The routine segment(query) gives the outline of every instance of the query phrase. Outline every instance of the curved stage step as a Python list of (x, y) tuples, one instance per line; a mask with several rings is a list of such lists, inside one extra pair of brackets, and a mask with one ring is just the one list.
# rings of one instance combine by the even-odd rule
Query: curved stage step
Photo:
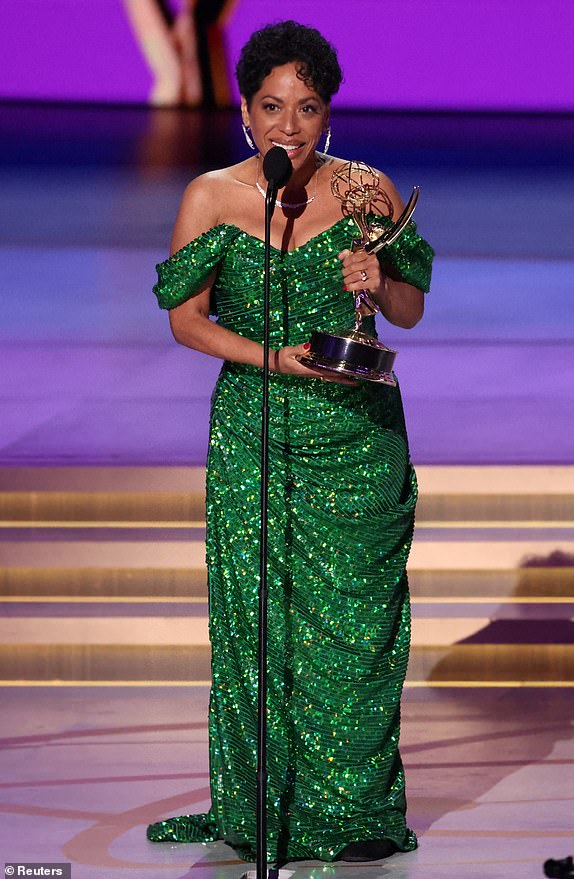
[[(0, 515), (0, 591), (4, 608), (0, 624), (0, 679), (4, 685), (110, 685), (206, 685), (210, 679), (203, 509), (204, 468), (9, 468), (1, 470)], [(574, 467), (460, 467), (418, 467), (421, 496), (409, 572), (413, 610), (413, 642), (408, 680), (410, 686), (571, 686), (574, 676)]]

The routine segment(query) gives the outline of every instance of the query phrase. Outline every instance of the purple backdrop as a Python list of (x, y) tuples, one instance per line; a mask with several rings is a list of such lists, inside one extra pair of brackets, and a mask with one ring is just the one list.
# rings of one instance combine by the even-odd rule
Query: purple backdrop
[[(574, 110), (574, 86), (570, 45), (574, 28), (574, 3), (570, 0), (410, 0), (388, 3), (378, 0), (291, 0), (284, 15), (318, 27), (338, 47), (346, 81), (337, 102), (339, 106), (454, 109)], [(20, 0), (0, 5), (0, 31), (5, 49), (0, 58), (0, 98), (146, 102), (153, 81), (130, 27), (122, 0)], [(228, 17), (226, 36), (231, 64), (251, 31), (267, 22), (272, 14), (268, 0), (237, 0)]]

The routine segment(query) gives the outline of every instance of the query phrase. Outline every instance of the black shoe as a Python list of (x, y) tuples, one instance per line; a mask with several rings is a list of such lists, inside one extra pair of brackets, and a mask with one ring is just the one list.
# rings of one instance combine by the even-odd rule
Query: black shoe
[(396, 853), (397, 849), (394, 843), (388, 840), (371, 840), (362, 842), (354, 842), (346, 846), (339, 854), (337, 860), (352, 862), (373, 861), (386, 858)]

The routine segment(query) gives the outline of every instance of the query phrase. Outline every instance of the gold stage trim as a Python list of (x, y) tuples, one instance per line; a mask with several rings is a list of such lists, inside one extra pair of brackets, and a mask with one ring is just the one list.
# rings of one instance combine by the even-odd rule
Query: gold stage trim
[[(59, 596), (28, 595), (24, 596), (11, 595), (9, 596), (0, 596), (0, 601), (4, 603), (8, 602), (15, 603), (36, 603), (40, 604), (53, 603), (63, 603), (74, 604), (83, 603), (128, 604), (163, 604), (167, 603), (180, 604), (208, 604), (208, 598), (197, 596), (184, 596), (180, 597), (168, 596), (164, 597), (148, 596), (116, 596), (110, 595), (88, 596), (69, 595)], [(574, 602), (574, 598), (570, 599)]]
[[(65, 520), (1, 520), (0, 528), (11, 529), (118, 529), (176, 529), (180, 530), (191, 529), (205, 529), (206, 525), (204, 520), (189, 521), (171, 520), (164, 521), (102, 520), (75, 521)], [(478, 530), (497, 529), (574, 529), (574, 521), (546, 519), (548, 520), (477, 520), (459, 521), (439, 520), (419, 521), (416, 525), (416, 530), (431, 529), (460, 530), (467, 529)]]
[(66, 529), (195, 529), (205, 529), (206, 525), (205, 521), (127, 521), (100, 521), (96, 520), (82, 521), (75, 521), (65, 520), (61, 521), (49, 520), (6, 520), (0, 522), (0, 528), (17, 528), (26, 529), (30, 528), (51, 529), (57, 528)]
[[(4, 687), (100, 687), (211, 687), (211, 681), (205, 680), (194, 681), (166, 680), (55, 680), (33, 680), (20, 679), (16, 680), (0, 680), (0, 690)], [(405, 688), (476, 688), (574, 688), (574, 680), (558, 681), (469, 681), (465, 680), (441, 681), (405, 681)]]
[[(14, 595), (0, 596), (0, 600), (4, 603), (66, 603), (147, 604), (208, 604), (208, 598), (199, 596), (115, 596), (111, 595), (83, 596), (79, 595), (47, 596), (39, 594), (22, 596)], [(471, 605), (494, 604), (512, 605), (517, 604), (574, 604), (574, 596), (542, 596), (537, 597), (525, 596), (505, 596), (480, 598), (474, 597), (415, 597), (411, 595), (411, 605), (434, 604), (467, 604)]]

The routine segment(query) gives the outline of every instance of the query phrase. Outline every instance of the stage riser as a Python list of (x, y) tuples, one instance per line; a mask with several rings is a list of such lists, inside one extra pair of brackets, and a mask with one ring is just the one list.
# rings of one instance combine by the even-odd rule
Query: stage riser
[[(61, 492), (76, 493), (159, 492), (179, 493), (183, 491), (203, 494), (205, 486), (205, 468), (197, 466), (83, 466), (73, 465), (37, 467), (16, 466), (0, 467), (0, 485), (2, 492)], [(438, 465), (430, 466), (416, 464), (416, 471), (421, 496), (451, 495), (462, 496), (477, 494), (482, 496), (531, 495), (574, 495), (574, 466), (566, 464), (562, 466), (550, 465)]]
[[(81, 534), (77, 539), (68, 534), (54, 533), (51, 540), (42, 532), (42, 539), (28, 540), (25, 535), (19, 534), (16, 539), (3, 539), (0, 545), (0, 552), (4, 566), (14, 568), (27, 567), (48, 568), (68, 566), (86, 568), (155, 568), (183, 570), (202, 567), (205, 563), (205, 545), (202, 539), (188, 539), (159, 531), (140, 535), (130, 534), (121, 536), (114, 533)], [(574, 558), (574, 535), (567, 531), (552, 534), (554, 539), (542, 539), (528, 530), (514, 530), (509, 534), (497, 534), (489, 538), (474, 534), (478, 539), (470, 539), (466, 534), (444, 531), (431, 534), (417, 530), (409, 559), (409, 571), (435, 572), (442, 571), (490, 572), (501, 571), (512, 572), (535, 565), (569, 566)], [(552, 559), (555, 553), (561, 553), (557, 562)]]
[[(191, 685), (208, 682), (210, 678), (210, 650), (208, 646), (162, 645), (19, 645), (0, 646), (0, 681), (4, 684), (50, 682), (152, 682), (187, 682)], [(549, 685), (569, 685), (574, 679), (574, 645), (456, 645), (452, 648), (412, 647), (407, 680), (411, 685), (423, 682), (430, 684), (493, 683), (528, 686), (543, 682)]]
[[(70, 684), (75, 681), (113, 685), (125, 681), (202, 685), (210, 679), (204, 515), (205, 469), (177, 467), (59, 468), (0, 468), (0, 593), (4, 610), (0, 625), (0, 680), (9, 685)], [(570, 685), (574, 680), (574, 467), (418, 467), (420, 494), (414, 543), (408, 565), (412, 605), (412, 648), (408, 679), (410, 685)]]
[[(91, 644), (205, 645), (209, 643), (208, 630), (207, 602), (198, 603), (150, 604), (64, 604), (16, 603), (11, 605), (10, 615), (0, 618), (0, 644), (30, 643), (41, 644)], [(546, 605), (542, 603), (531, 605), (452, 605), (412, 604), (412, 642), (414, 646), (454, 646), (469, 639), (478, 640), (482, 643), (567, 643), (570, 637), (574, 643), (573, 604)], [(337, 615), (334, 610), (332, 624), (336, 625)]]
[[(95, 599), (109, 602), (141, 599), (160, 602), (164, 600), (207, 600), (207, 572), (204, 566), (196, 568), (66, 568), (20, 567), (0, 568), (0, 600), (37, 600)], [(574, 567), (532, 567), (508, 570), (409, 570), (410, 591), (414, 602), (418, 600), (445, 602), (469, 601), (478, 603), (488, 599), (509, 603), (543, 602), (550, 600), (574, 600)]]
[[(69, 492), (5, 492), (0, 495), (0, 521), (24, 526), (34, 523), (100, 523), (118, 527), (123, 523), (140, 523), (144, 528), (147, 523), (163, 523), (165, 527), (174, 526), (203, 527), (205, 523), (205, 498), (203, 493), (175, 492), (121, 492), (109, 493), (95, 492), (88, 495)], [(432, 496), (421, 496), (417, 508), (417, 522), (467, 522), (471, 523), (512, 522), (570, 523), (574, 528), (574, 495), (463, 495), (445, 494)]]
[(205, 567), (175, 569), (153, 568), (25, 568), (0, 568), (0, 594), (3, 598), (10, 597), (49, 599), (53, 597), (95, 598), (112, 601), (117, 598), (182, 598), (207, 598), (207, 572)]

